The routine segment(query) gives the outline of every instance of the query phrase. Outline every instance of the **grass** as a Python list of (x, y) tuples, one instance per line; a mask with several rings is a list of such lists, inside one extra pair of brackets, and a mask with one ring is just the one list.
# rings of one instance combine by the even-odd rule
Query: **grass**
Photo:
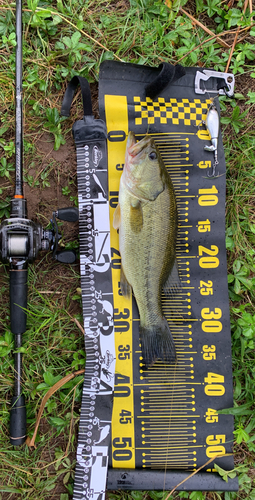
[[(255, 28), (248, 7), (243, 15), (244, 2), (238, 1), (232, 5), (226, 2), (195, 0), (154, 1), (150, 0), (23, 0), (24, 41), (23, 48), (24, 72), (24, 141), (26, 193), (34, 217), (46, 226), (58, 201), (77, 204), (75, 149), (70, 138), (70, 122), (59, 116), (61, 101), (66, 84), (75, 73), (89, 78), (95, 95), (100, 63), (107, 58), (157, 66), (161, 60), (191, 66), (198, 65), (225, 71), (231, 50), (221, 46), (217, 40), (188, 18), (186, 10), (214, 33), (221, 36), (231, 47), (238, 31), (238, 37), (228, 69), (236, 75), (236, 94), (234, 99), (221, 98), (223, 138), (227, 164), (226, 242), (228, 257), (233, 356), (235, 432), (235, 473), (239, 475), (239, 493), (203, 492), (182, 492), (171, 497), (201, 500), (255, 498), (254, 469), (255, 450), (254, 385), (254, 346), (255, 324), (254, 316), (255, 282), (254, 245), (255, 241), (254, 190), (255, 168), (255, 137), (254, 128), (255, 76), (253, 63), (255, 55)], [(15, 451), (8, 441), (10, 398), (13, 382), (13, 338), (9, 329), (8, 270), (0, 263), (0, 381), (1, 385), (0, 480), (0, 499), (53, 499), (68, 500), (72, 493), (82, 377), (72, 380), (50, 398), (46, 406), (35, 450), (31, 451), (26, 447)], [(27, 404), (29, 435), (32, 433), (41, 398), (54, 383), (69, 372), (83, 368), (85, 363), (83, 338), (74, 318), (82, 324), (79, 275), (79, 267), (53, 264), (49, 255), (42, 255), (29, 269), (29, 303), (28, 328), (23, 340), (24, 362), (24, 388)], [(15, 2), (0, 1), (0, 217), (8, 217), (9, 203), (13, 190), (15, 120), (14, 116), (15, 64)], [(119, 500), (166, 499), (166, 492), (120, 492), (109, 492), (109, 498)], [(64, 241), (70, 246), (77, 246), (77, 231), (68, 225)], [(81, 105), (74, 102), (72, 121), (81, 116)], [(70, 149), (70, 157), (63, 157), (64, 147)]]

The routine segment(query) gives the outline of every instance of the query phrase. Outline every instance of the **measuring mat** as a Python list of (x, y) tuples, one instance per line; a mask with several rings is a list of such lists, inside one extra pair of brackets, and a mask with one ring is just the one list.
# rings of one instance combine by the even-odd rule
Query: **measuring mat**
[[(195, 68), (186, 68), (186, 74), (167, 85), (157, 96), (146, 97), (146, 92), (159, 77), (160, 70), (143, 66), (107, 61), (101, 65), (99, 91), (100, 117), (106, 121), (108, 137), (108, 182), (110, 213), (111, 262), (113, 291), (116, 362), (113, 410), (111, 433), (110, 469), (108, 475), (108, 489), (170, 489), (178, 483), (178, 471), (182, 479), (217, 455), (221, 456), (203, 468), (203, 472), (193, 479), (192, 489), (238, 490), (237, 480), (225, 482), (213, 471), (215, 462), (228, 471), (234, 467), (232, 453), (233, 433), (233, 416), (218, 415), (217, 410), (233, 406), (231, 347), (225, 240), (225, 163), (222, 142), (219, 137), (217, 173), (215, 178), (208, 178), (214, 163), (213, 153), (204, 150), (204, 145), (210, 145), (210, 136), (203, 125), (218, 83), (216, 79), (211, 79), (203, 96), (195, 94)], [(127, 134), (131, 129), (139, 140), (147, 133), (153, 137), (173, 182), (177, 201), (179, 224), (176, 253), (182, 288), (172, 297), (162, 296), (164, 314), (168, 321), (175, 341), (178, 361), (176, 366), (168, 366), (159, 361), (149, 369), (144, 368), (139, 341), (139, 316), (134, 297), (122, 297), (120, 289), (120, 270), (121, 264), (117, 231), (112, 226), (113, 214), (118, 202), (119, 183), (124, 164)], [(188, 480), (180, 489), (190, 489)], [(144, 484), (141, 472), (147, 473)]]
[[(198, 69), (163, 64), (158, 69), (106, 60), (100, 67), (99, 90), (100, 121), (93, 118), (88, 82), (80, 77), (74, 77), (67, 88), (62, 107), (63, 114), (68, 114), (76, 86), (81, 85), (84, 107), (84, 118), (73, 125), (77, 156), (80, 240), (81, 283), (85, 336), (86, 362), (78, 441), (74, 491), (74, 500), (104, 499), (105, 489), (152, 490), (170, 490), (198, 469), (197, 473), (179, 486), (179, 490), (238, 490), (237, 478), (224, 482), (214, 468), (214, 463), (227, 470), (233, 469), (233, 416), (219, 415), (216, 411), (233, 406), (230, 323), (229, 316), (225, 240), (225, 163), (221, 136), (218, 142), (216, 177), (211, 177), (215, 163), (214, 153), (203, 148), (211, 145), (211, 139), (203, 123), (216, 92), (226, 80), (209, 75), (199, 80), (200, 94), (195, 93)], [(113, 227), (113, 215), (118, 202), (119, 184), (124, 165), (128, 131), (133, 131), (139, 141), (148, 133), (153, 137), (174, 185), (178, 211), (178, 231), (176, 251), (181, 287), (171, 296), (162, 295), (163, 310), (174, 338), (177, 354), (177, 364), (170, 366), (159, 361), (145, 370), (139, 340), (139, 315), (134, 297), (122, 297), (120, 286), (121, 261), (118, 234)]]

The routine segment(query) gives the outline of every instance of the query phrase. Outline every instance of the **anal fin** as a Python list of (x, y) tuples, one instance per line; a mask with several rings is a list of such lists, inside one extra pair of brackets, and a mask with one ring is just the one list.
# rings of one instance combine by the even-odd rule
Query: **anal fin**
[(182, 287), (181, 282), (179, 277), (177, 260), (175, 260), (173, 267), (170, 274), (169, 275), (163, 286), (163, 290), (166, 295), (172, 295), (176, 293), (182, 289)]

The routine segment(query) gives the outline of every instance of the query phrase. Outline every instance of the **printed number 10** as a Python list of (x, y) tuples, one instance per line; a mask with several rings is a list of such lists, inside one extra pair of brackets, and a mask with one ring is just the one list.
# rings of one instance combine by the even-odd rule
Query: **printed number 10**
[(213, 185), (211, 188), (201, 189), (199, 189), (198, 194), (199, 192), (198, 203), (201, 206), (213, 206), (217, 204), (218, 202), (218, 195), (217, 197), (218, 192), (217, 188)]

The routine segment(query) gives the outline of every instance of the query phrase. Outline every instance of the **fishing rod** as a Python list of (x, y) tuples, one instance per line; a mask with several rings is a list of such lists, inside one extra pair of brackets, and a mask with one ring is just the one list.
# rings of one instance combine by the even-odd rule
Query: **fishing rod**
[(22, 335), (26, 332), (27, 314), (28, 270), (28, 264), (34, 261), (40, 250), (52, 250), (54, 260), (66, 263), (73, 263), (76, 258), (75, 252), (71, 250), (57, 251), (58, 243), (61, 237), (58, 233), (56, 218), (71, 222), (78, 220), (78, 210), (74, 207), (62, 208), (53, 213), (50, 230), (44, 230), (41, 225), (32, 221), (27, 218), (27, 203), (23, 191), (23, 122), (22, 99), (22, 0), (16, 0), (16, 83), (15, 122), (15, 189), (10, 208), (10, 218), (4, 220), (0, 226), (0, 257), (3, 262), (9, 264), (10, 284), (10, 323), (11, 331), (14, 335), (14, 390), (11, 402), (10, 421), (10, 441), (12, 445), (17, 446), (23, 444), (26, 438), (26, 411), (24, 394), (22, 392), (22, 355), (20, 351), (22, 344)]

